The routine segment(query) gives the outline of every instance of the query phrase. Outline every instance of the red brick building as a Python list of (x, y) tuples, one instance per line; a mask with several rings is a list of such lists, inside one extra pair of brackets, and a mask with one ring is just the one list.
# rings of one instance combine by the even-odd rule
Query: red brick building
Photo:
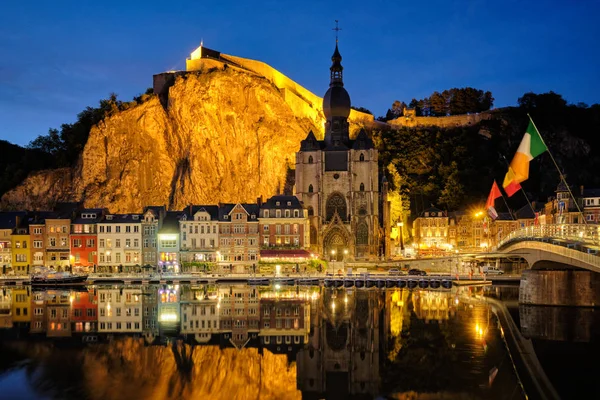
[(101, 220), (106, 211), (102, 209), (84, 209), (77, 212), (71, 223), (70, 248), (70, 262), (74, 269), (86, 272), (93, 272), (93, 266), (98, 264), (98, 257), (97, 252), (98, 248), (97, 231), (97, 222)]

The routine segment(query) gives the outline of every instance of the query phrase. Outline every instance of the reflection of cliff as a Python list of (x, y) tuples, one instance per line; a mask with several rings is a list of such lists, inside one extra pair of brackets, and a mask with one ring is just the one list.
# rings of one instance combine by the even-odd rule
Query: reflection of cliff
[[(165, 399), (169, 398), (186, 399), (206, 398), (217, 399), (245, 399), (272, 398), (301, 399), (300, 392), (296, 390), (296, 364), (288, 364), (286, 355), (274, 355), (264, 349), (262, 356), (256, 349), (222, 349), (212, 346), (190, 346), (179, 343), (166, 346), (145, 347), (140, 340), (127, 338), (107, 344), (86, 348), (80, 352), (62, 350), (56, 351), (47, 345), (19, 346), (20, 350), (37, 361), (31, 364), (41, 369), (31, 373), (34, 387), (45, 397), (53, 393), (63, 393), (68, 387), (71, 394), (77, 394), (89, 399)], [(56, 360), (60, 360), (63, 366), (58, 366)], [(62, 383), (59, 376), (66, 377)], [(78, 389), (72, 389), (77, 384)]]
[(548, 306), (534, 306), (520, 305), (519, 309), (520, 325), (522, 334), (527, 338), (534, 339), (542, 339), (554, 341), (581, 342), (590, 342), (594, 338), (600, 337), (600, 313), (591, 308), (554, 307)]

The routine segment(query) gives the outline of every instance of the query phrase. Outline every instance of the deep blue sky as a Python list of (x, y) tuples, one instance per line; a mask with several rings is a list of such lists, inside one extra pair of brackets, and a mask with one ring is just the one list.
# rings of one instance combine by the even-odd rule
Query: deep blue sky
[(395, 99), (410, 101), (448, 88), (470, 86), (493, 92), (496, 107), (515, 105), (518, 97), (527, 91), (542, 92), (552, 90), (563, 95), (570, 102), (600, 103), (600, 22), (600, 2), (592, 0), (552, 1), (494, 1), (482, 0), (410, 2), (406, 1), (284, 1), (114, 1), (7, 1), (0, 2), (0, 137), (22, 145), (64, 122), (73, 122), (78, 112), (114, 91), (123, 100), (129, 100), (152, 86), (152, 75), (167, 70), (185, 68), (185, 59), (203, 38), (205, 46), (230, 54), (265, 61), (321, 96), (328, 86), (328, 69), (334, 45), (334, 19), (340, 20), (340, 48), (345, 69), (345, 80), (353, 105), (365, 107), (382, 116)]

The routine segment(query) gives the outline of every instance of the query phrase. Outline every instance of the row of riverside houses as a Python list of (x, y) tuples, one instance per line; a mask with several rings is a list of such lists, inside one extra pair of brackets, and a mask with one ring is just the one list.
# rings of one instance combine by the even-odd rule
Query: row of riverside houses
[[(446, 212), (433, 207), (425, 210), (413, 221), (413, 243), (416, 252), (421, 255), (439, 255), (450, 251), (469, 252), (487, 251), (494, 247), (503, 239), (512, 232), (520, 228), (534, 225), (557, 224), (583, 224), (584, 222), (566, 186), (561, 182), (555, 191), (556, 196), (549, 198), (545, 204), (538, 205), (535, 201), (531, 203), (537, 213), (537, 217), (529, 204), (511, 214), (507, 212), (499, 213), (498, 218), (492, 222), (486, 215), (485, 211), (469, 212)], [(576, 197), (587, 224), (600, 224), (600, 189), (586, 189), (581, 186), (579, 192), (571, 190)]]
[(146, 206), (141, 214), (113, 214), (103, 208), (85, 209), (78, 203), (61, 203), (52, 211), (25, 212), (0, 212), (0, 265), (3, 274), (31, 274), (40, 266), (84, 272), (140, 272), (144, 270), (164, 272), (191, 272), (217, 268), (221, 272), (246, 272), (256, 268), (260, 259), (264, 262), (302, 263), (313, 257), (309, 250), (308, 212), (295, 196), (276, 195), (264, 202), (259, 200), (256, 204), (191, 205), (180, 211), (167, 211), (165, 206)]

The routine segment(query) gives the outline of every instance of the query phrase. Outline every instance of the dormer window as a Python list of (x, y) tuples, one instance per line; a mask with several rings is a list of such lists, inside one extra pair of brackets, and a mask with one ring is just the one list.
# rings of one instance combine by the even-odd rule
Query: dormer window
[(112, 220), (113, 218), (113, 216), (111, 215), (107, 215), (106, 218), (108, 220)]
[(276, 203), (276, 206), (280, 206), (280, 202), (278, 200)]
[(251, 214), (251, 218), (253, 221), (256, 217), (256, 215), (255, 214)]
[(138, 220), (139, 218), (139, 216), (137, 215), (132, 215), (132, 219), (134, 220)]
[(287, 204), (289, 206), (291, 206), (291, 201), (288, 201)]
[(228, 215), (224, 215), (224, 219), (228, 219)]

